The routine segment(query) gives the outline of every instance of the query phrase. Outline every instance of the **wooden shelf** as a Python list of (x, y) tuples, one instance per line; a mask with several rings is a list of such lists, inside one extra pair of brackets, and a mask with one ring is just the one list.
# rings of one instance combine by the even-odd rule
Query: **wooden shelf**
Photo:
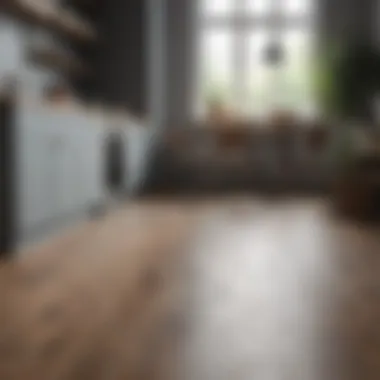
[(1, 10), (22, 21), (23, 22), (35, 24), (45, 27), (48, 26), (50, 20), (53, 14), (52, 9), (49, 9), (45, 6), (38, 5), (30, 1), (20, 0), (5, 0), (1, 6)]
[(56, 70), (62, 71), (66, 73), (78, 75), (89, 75), (89, 70), (83, 63), (66, 53), (58, 50), (38, 48), (28, 50), (27, 57), (28, 61), (37, 65), (50, 68)]
[(63, 10), (59, 13), (60, 14), (56, 13), (52, 20), (53, 24), (52, 27), (57, 29), (58, 32), (61, 31), (75, 38), (88, 41), (92, 41), (96, 39), (96, 33), (91, 27), (89, 23), (75, 15), (68, 12), (68, 11)]
[(67, 11), (54, 8), (53, 6), (43, 5), (36, 0), (2, 0), (5, 1), (1, 4), (0, 9), (11, 15), (13, 17), (27, 23), (37, 25), (44, 28), (68, 35), (74, 38), (81, 40), (90, 41), (96, 39), (96, 33), (87, 22), (81, 19), (77, 16)]
[(71, 0), (67, 2), (72, 6), (83, 6), (93, 8), (99, 7), (99, 5), (102, 5), (106, 0)]

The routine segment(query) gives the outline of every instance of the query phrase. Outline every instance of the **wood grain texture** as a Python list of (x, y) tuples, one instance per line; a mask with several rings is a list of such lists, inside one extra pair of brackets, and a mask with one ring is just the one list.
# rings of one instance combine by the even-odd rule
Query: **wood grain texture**
[(331, 213), (327, 201), (318, 199), (261, 199), (248, 197), (197, 200), (145, 201), (129, 204), (113, 214), (82, 226), (66, 235), (23, 253), (18, 259), (1, 267), (0, 283), (0, 379), (52, 380), (193, 379), (259, 379), (311, 380), (318, 379), (378, 379), (380, 375), (380, 235), (378, 229), (355, 225), (335, 218)]

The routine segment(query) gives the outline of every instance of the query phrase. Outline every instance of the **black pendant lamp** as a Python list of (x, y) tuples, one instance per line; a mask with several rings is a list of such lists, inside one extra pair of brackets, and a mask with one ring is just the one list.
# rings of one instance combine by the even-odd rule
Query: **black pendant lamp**
[(283, 46), (280, 41), (277, 39), (270, 42), (269, 42), (264, 51), (264, 59), (267, 64), (271, 66), (280, 66), (283, 62), (285, 58), (285, 54)]

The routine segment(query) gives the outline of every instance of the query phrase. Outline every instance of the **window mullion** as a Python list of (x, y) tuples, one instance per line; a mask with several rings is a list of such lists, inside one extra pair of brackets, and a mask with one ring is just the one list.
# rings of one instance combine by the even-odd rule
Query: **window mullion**
[(246, 85), (248, 72), (247, 61), (247, 49), (246, 45), (247, 41), (247, 27), (246, 22), (241, 22), (243, 11), (244, 13), (244, 7), (246, 0), (237, 0), (236, 5), (234, 19), (234, 49), (233, 53), (234, 67), (234, 109), (240, 114), (245, 111), (244, 106), (246, 98)]
[(246, 61), (247, 61), (246, 55), (245, 36), (246, 32), (243, 28), (237, 27), (239, 28), (234, 28), (234, 49), (233, 53), (234, 75), (233, 81), (234, 80), (233, 86), (234, 90), (234, 101), (236, 109), (239, 113), (242, 109), (242, 105), (244, 101), (244, 87), (247, 69)]
[[(281, 43), (283, 34), (285, 29), (285, 25), (282, 12), (282, 8), (279, 4), (285, 0), (269, 0), (272, 2), (271, 7), (271, 17), (270, 40), (272, 44), (278, 44), (279, 48), (282, 49)], [(282, 81), (283, 79), (283, 65), (279, 64), (275, 64), (272, 68), (272, 81), (270, 85), (272, 89), (271, 92), (272, 104), (270, 105), (270, 109), (276, 109), (280, 105)]]
[[(228, 66), (228, 74), (225, 80), (228, 90), (225, 95), (227, 102), (238, 115), (247, 116), (250, 105), (257, 92), (258, 99), (257, 106), (262, 110), (272, 110), (289, 104), (289, 98), (284, 85), (289, 82), (290, 89), (292, 77), (288, 74), (290, 65), (285, 61), (289, 58), (285, 55), (293, 56), (288, 48), (286, 33), (291, 30), (309, 30), (314, 27), (310, 23), (310, 15), (287, 12), (285, 7), (280, 4), (286, 0), (267, 0), (270, 4), (266, 3), (266, 12), (254, 12), (251, 0), (233, 0), (233, 7), (229, 11), (212, 14), (200, 14), (200, 23), (204, 36), (213, 30), (218, 30), (229, 35), (229, 46), (230, 51), (218, 60), (219, 53), (214, 53), (214, 66), (218, 69), (220, 63), (221, 67)], [(258, 63), (257, 71), (251, 64), (257, 59), (265, 59), (264, 55), (270, 44), (278, 45), (280, 49), (284, 49), (285, 62), (271, 64), (263, 62)], [(255, 75), (263, 78), (254, 90)], [(260, 102), (260, 90), (262, 94), (262, 106)], [(255, 38), (261, 48), (257, 48)], [(253, 53), (253, 49), (257, 50), (257, 53)], [(292, 87), (296, 88), (298, 82)], [(265, 42), (260, 42), (264, 38)]]

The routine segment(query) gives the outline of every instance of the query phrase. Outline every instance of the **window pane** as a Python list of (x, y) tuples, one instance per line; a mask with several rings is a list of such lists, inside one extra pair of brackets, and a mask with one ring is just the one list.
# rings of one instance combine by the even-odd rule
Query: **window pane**
[(282, 6), (283, 13), (286, 15), (290, 15), (294, 16), (301, 15), (310, 15), (312, 14), (314, 9), (313, 8), (314, 2), (317, 0), (280, 0), (280, 2)]
[(251, 14), (252, 15), (258, 15), (256, 16), (266, 15), (270, 13), (273, 7), (272, 4), (272, 0), (246, 0), (246, 2), (247, 12)]
[(264, 115), (269, 111), (271, 103), (273, 99), (273, 69), (267, 62), (265, 58), (265, 52), (269, 42), (270, 42), (270, 35), (267, 31), (259, 30), (251, 33), (248, 37), (247, 42), (248, 59), (247, 84), (248, 86), (246, 90), (247, 93), (245, 106), (247, 115), (256, 116)]
[(283, 34), (283, 43), (285, 54), (285, 58), (282, 70), (282, 74), (279, 78), (278, 87), (279, 99), (282, 105), (298, 111), (302, 113), (309, 113), (313, 106), (312, 81), (312, 50), (313, 44), (312, 37), (312, 33), (304, 30), (291, 30)]
[(233, 12), (233, 8), (234, 0), (200, 0), (202, 3), (202, 14), (207, 15), (217, 16), (220, 15), (227, 15), (232, 13)]
[(201, 41), (201, 58), (200, 83), (201, 99), (202, 113), (206, 110), (209, 103), (215, 101), (230, 105), (232, 93), (233, 77), (232, 33), (227, 30), (212, 29), (204, 32)]
[(249, 36), (247, 44), (248, 52), (248, 66), (245, 110), (248, 116), (265, 116), (274, 109), (279, 108), (285, 108), (303, 115), (308, 115), (314, 112), (313, 108), (315, 105), (312, 88), (312, 34), (304, 30), (291, 30), (284, 33), (281, 41), (284, 52), (284, 58), (279, 65), (270, 65), (266, 59), (266, 52), (268, 47), (272, 40), (270, 34), (266, 31), (260, 31), (252, 32)]

